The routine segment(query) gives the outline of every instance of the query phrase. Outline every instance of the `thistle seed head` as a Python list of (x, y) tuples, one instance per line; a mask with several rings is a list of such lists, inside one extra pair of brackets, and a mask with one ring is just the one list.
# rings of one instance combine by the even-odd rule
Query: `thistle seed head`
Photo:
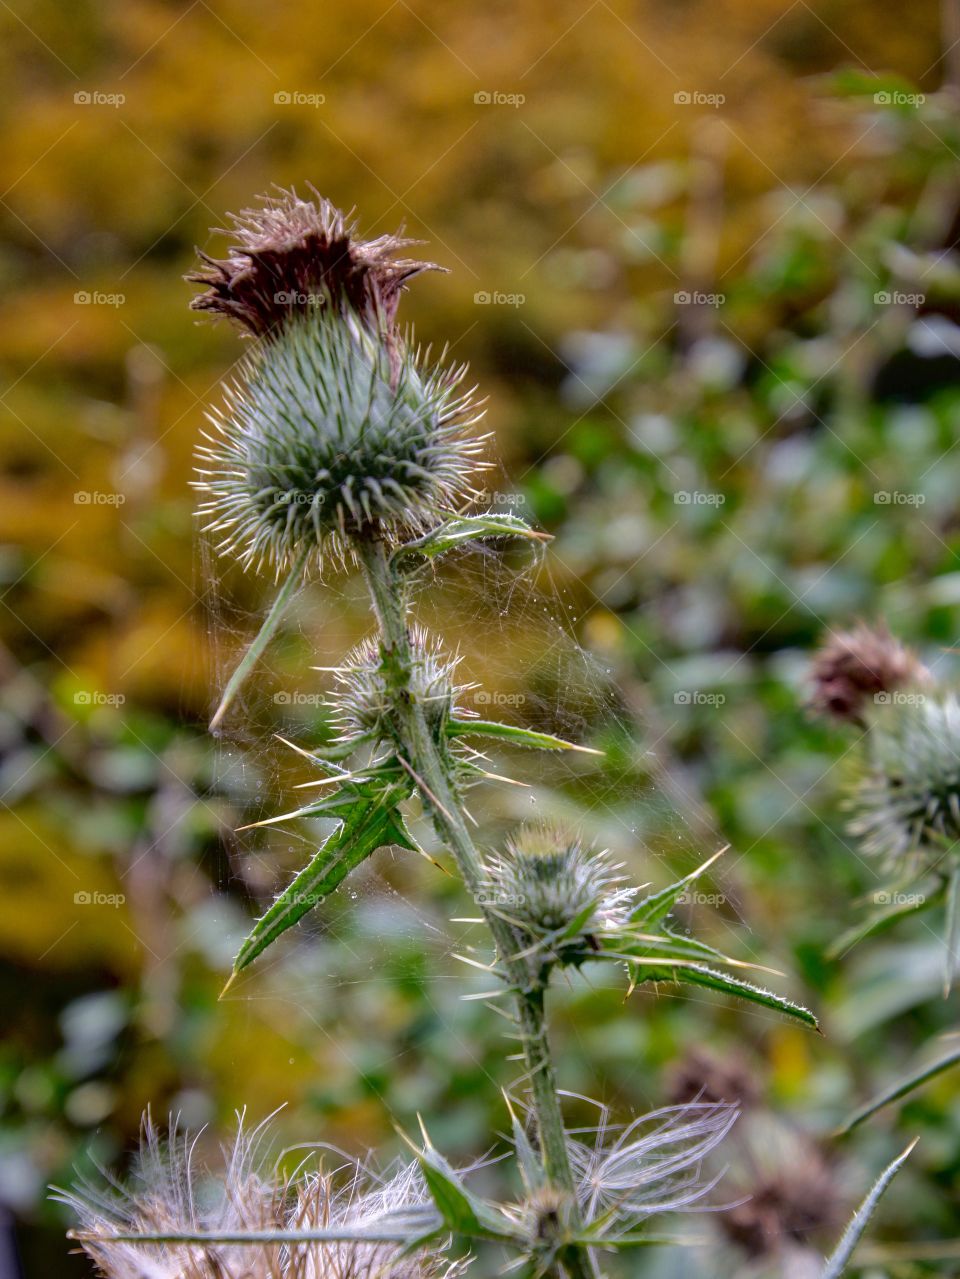
[[(610, 863), (607, 853), (587, 846), (578, 836), (560, 826), (539, 823), (526, 826), (507, 841), (503, 852), (488, 859), (486, 866), (489, 904), (502, 913), (536, 941), (556, 938), (576, 922), (576, 933), (562, 940), (579, 952), (586, 936), (623, 924), (636, 890), (624, 886), (618, 867)], [(563, 960), (562, 947), (555, 958)]]
[(301, 200), (294, 190), (279, 190), (277, 195), (264, 197), (262, 206), (230, 217), (235, 241), (222, 261), (199, 252), (203, 267), (185, 278), (207, 288), (190, 303), (193, 309), (227, 317), (256, 337), (277, 337), (288, 320), (305, 315), (313, 306), (329, 304), (346, 314), (356, 314), (374, 329), (392, 330), (401, 293), (409, 280), (426, 271), (442, 269), (434, 264), (397, 255), (417, 242), (396, 234), (365, 242), (356, 236), (356, 223), (311, 188), (314, 200)]
[(398, 696), (422, 707), (428, 724), (438, 737), (457, 706), (457, 698), (469, 685), (458, 684), (454, 676), (461, 657), (447, 655), (439, 642), (420, 626), (413, 626), (410, 633), (412, 660), (408, 679), (401, 695), (391, 661), (383, 652), (378, 638), (362, 641), (347, 657), (335, 674), (336, 688), (330, 699), (334, 709), (334, 721), (339, 729), (339, 741), (371, 740), (375, 743), (392, 738)]
[[(404, 1256), (404, 1245), (365, 1239), (364, 1234), (377, 1227), (421, 1237), (437, 1219), (418, 1167), (406, 1164), (384, 1178), (338, 1156), (338, 1172), (307, 1174), (292, 1182), (264, 1164), (259, 1152), (265, 1126), (246, 1134), (242, 1123), (218, 1173), (196, 1166), (196, 1136), (174, 1130), (166, 1141), (146, 1117), (139, 1159), (130, 1187), (113, 1187), (106, 1194), (88, 1185), (56, 1196), (76, 1212), (81, 1228), (73, 1234), (107, 1279), (461, 1279), (465, 1263), (450, 1263), (433, 1250), (416, 1249)], [(141, 1237), (160, 1234), (227, 1234), (336, 1228), (357, 1237), (301, 1243), (219, 1243), (211, 1241), (152, 1243)]]
[(933, 864), (960, 835), (960, 700), (952, 691), (923, 694), (906, 702), (886, 705), (873, 717), (866, 760), (848, 803), (854, 814), (848, 830), (860, 839), (864, 852), (881, 856), (890, 868), (911, 872)]
[(601, 1111), (601, 1121), (592, 1142), (570, 1141), (570, 1153), (583, 1223), (604, 1219), (606, 1231), (613, 1235), (632, 1231), (654, 1213), (692, 1209), (710, 1192), (718, 1178), (702, 1178), (702, 1164), (724, 1139), (737, 1119), (737, 1107), (724, 1104), (691, 1103), (663, 1108), (640, 1117), (625, 1125), (611, 1125), (607, 1110)]
[(851, 630), (831, 634), (824, 642), (815, 656), (811, 670), (811, 708), (819, 715), (845, 721), (862, 723), (866, 711), (882, 696), (913, 685), (922, 685), (930, 680), (929, 672), (913, 652), (900, 643), (884, 628), (873, 629), (862, 623)]

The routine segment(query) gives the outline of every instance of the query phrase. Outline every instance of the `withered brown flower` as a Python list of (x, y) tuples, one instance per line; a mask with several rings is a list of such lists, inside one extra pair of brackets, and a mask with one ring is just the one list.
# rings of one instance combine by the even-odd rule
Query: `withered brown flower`
[(396, 234), (365, 241), (356, 236), (356, 223), (310, 187), (314, 200), (302, 200), (292, 188), (264, 198), (262, 206), (231, 215), (232, 229), (222, 232), (236, 237), (225, 259), (216, 259), (198, 250), (204, 267), (184, 277), (207, 288), (190, 303), (195, 310), (226, 316), (257, 337), (274, 335), (291, 316), (328, 303), (362, 317), (372, 328), (387, 332), (393, 329), (401, 291), (409, 280), (428, 270), (442, 270), (435, 264), (400, 256), (403, 250), (419, 242)]
[(928, 682), (931, 674), (914, 653), (894, 638), (886, 628), (858, 624), (854, 629), (832, 633), (823, 643), (812, 662), (810, 707), (818, 714), (856, 723), (863, 723), (863, 714), (869, 702), (909, 686)]

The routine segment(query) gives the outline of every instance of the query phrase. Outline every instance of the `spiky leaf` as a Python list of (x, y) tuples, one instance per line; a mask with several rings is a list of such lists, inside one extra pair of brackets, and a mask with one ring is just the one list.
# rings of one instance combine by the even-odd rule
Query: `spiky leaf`
[(915, 1141), (895, 1159), (884, 1170), (858, 1209), (843, 1235), (836, 1249), (827, 1261), (820, 1279), (841, 1279), (863, 1234), (881, 1198), (896, 1174), (915, 1146)]
[(517, 515), (489, 512), (481, 515), (454, 518), (446, 521), (425, 535), (401, 546), (394, 553), (393, 558), (396, 563), (418, 557), (435, 558), (454, 548), (479, 539), (493, 537), (517, 537), (529, 540), (548, 540), (548, 536), (535, 530)]
[(960, 1063), (960, 1047), (952, 1052), (936, 1061), (912, 1072), (895, 1084), (884, 1090), (868, 1103), (854, 1112), (839, 1131), (844, 1134), (849, 1133), (877, 1112), (896, 1101), (908, 1095), (935, 1077)]
[(570, 742), (549, 734), (511, 725), (478, 719), (466, 720), (451, 718), (446, 724), (446, 731), (449, 737), (482, 736), (496, 738), (517, 746), (535, 749), (558, 750), (571, 750), (600, 756), (602, 752)]

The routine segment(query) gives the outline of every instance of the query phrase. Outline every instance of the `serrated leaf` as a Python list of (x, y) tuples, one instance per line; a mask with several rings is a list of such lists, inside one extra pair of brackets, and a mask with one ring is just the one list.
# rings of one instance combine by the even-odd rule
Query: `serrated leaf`
[(933, 1078), (960, 1063), (960, 1048), (931, 1064), (914, 1071), (883, 1091), (853, 1114), (839, 1131), (840, 1134), (847, 1134), (880, 1110), (914, 1091)]
[(805, 1023), (815, 1030), (819, 1030), (818, 1020), (812, 1013), (801, 1005), (754, 984), (715, 970), (700, 963), (688, 963), (646, 970), (637, 981), (667, 981), (690, 984), (728, 994), (788, 1015)]
[(545, 1174), (541, 1159), (535, 1150), (523, 1126), (520, 1122), (506, 1094), (504, 1094), (511, 1120), (513, 1143), (524, 1188), (528, 1197), (542, 1189), (545, 1184)]
[(519, 1235), (509, 1221), (482, 1199), (467, 1188), (457, 1172), (429, 1141), (424, 1131), (424, 1144), (421, 1149), (410, 1143), (418, 1161), (431, 1197), (447, 1228), (458, 1236), (472, 1238), (516, 1239)]
[(482, 515), (459, 517), (447, 521), (425, 535), (398, 548), (392, 556), (394, 563), (407, 558), (420, 556), (430, 559), (466, 543), (488, 537), (500, 537), (507, 536), (539, 541), (549, 540), (549, 536), (533, 529), (517, 515), (489, 512)]
[(446, 734), (451, 737), (482, 736), (497, 738), (518, 746), (533, 749), (562, 750), (571, 750), (593, 755), (602, 755), (603, 752), (573, 743), (549, 734), (511, 725), (478, 719), (466, 720), (451, 718), (446, 723)]
[(872, 914), (862, 922), (847, 930), (826, 949), (826, 957), (832, 960), (837, 959), (865, 939), (895, 925), (899, 920), (928, 909), (942, 899), (945, 887), (942, 885), (934, 891), (926, 894), (915, 893), (917, 899), (904, 903), (896, 903)]
[(695, 870), (676, 882), (642, 900), (631, 913), (631, 922), (640, 928), (648, 928), (664, 919), (674, 907), (689, 885), (702, 876), (726, 851), (726, 847), (720, 850)]
[(820, 1279), (841, 1279), (852, 1256), (882, 1196), (916, 1144), (915, 1140), (895, 1159), (884, 1170), (858, 1209), (843, 1235), (836, 1249), (827, 1261)]
[(390, 806), (385, 806), (382, 791), (376, 798), (357, 797), (335, 832), (328, 837), (310, 863), (294, 879), (256, 923), (242, 945), (234, 961), (233, 977), (244, 969), (272, 943), (338, 887), (349, 873), (380, 847), (394, 843), (409, 847), (413, 846), (398, 813)]

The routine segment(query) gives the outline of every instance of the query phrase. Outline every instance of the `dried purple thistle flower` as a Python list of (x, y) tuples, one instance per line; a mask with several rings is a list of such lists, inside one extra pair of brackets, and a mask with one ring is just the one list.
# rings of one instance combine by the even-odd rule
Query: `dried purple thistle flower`
[(735, 1053), (719, 1057), (695, 1045), (672, 1069), (670, 1083), (670, 1099), (677, 1104), (692, 1102), (717, 1103), (723, 1102), (736, 1105), (742, 1110), (755, 1106), (760, 1099), (761, 1089), (756, 1073), (745, 1059)]
[(822, 644), (814, 658), (811, 670), (812, 693), (809, 706), (817, 713), (840, 720), (862, 724), (868, 704), (906, 687), (928, 682), (931, 674), (914, 653), (893, 637), (886, 628), (872, 628), (863, 623), (851, 630), (832, 633)]
[(351, 557), (358, 539), (394, 540), (435, 526), (473, 496), (470, 480), (485, 440), (470, 430), (482, 415), (464, 381), (467, 366), (442, 368), (408, 343), (396, 328), (396, 308), (405, 283), (432, 265), (395, 256), (409, 242), (393, 235), (366, 242), (355, 239), (353, 224), (326, 201), (309, 202), (285, 192), (258, 211), (247, 210), (235, 220), (239, 242), (224, 261), (205, 259), (205, 269), (189, 277), (208, 286), (193, 307), (230, 317), (260, 341), (226, 391), (224, 408), (208, 415), (214, 429), (200, 450), (197, 487), (204, 496), (200, 510), (222, 553), (234, 556), (244, 567), (297, 575), (314, 555), (321, 568), (325, 552), (342, 561)]
[(257, 337), (276, 336), (286, 321), (328, 301), (340, 310), (361, 316), (373, 329), (393, 330), (400, 295), (409, 280), (426, 271), (443, 269), (435, 264), (398, 256), (403, 250), (419, 242), (398, 234), (365, 241), (356, 236), (356, 223), (310, 187), (316, 201), (300, 199), (293, 189), (264, 197), (262, 207), (232, 215), (232, 233), (236, 238), (225, 259), (215, 259), (198, 250), (204, 268), (186, 275), (187, 280), (207, 286), (191, 303), (193, 309), (227, 317)]

